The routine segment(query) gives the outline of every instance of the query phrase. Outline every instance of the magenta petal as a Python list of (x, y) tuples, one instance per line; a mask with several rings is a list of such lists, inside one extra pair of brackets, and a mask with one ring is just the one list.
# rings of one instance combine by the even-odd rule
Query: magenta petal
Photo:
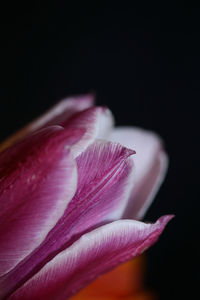
[(106, 136), (110, 134), (114, 123), (112, 115), (108, 108), (101, 107), (92, 107), (88, 109), (75, 114), (70, 118), (67, 120), (61, 123), (62, 126), (66, 128), (83, 128), (85, 129), (85, 133), (81, 140), (72, 147), (72, 150), (75, 157), (76, 157), (81, 153), (92, 143), (93, 143), (96, 138), (101, 138)]
[(72, 144), (82, 137), (83, 132), (79, 130), (67, 131), (58, 126), (54, 126), (42, 130), (30, 136), (21, 143), (17, 144), (3, 152), (0, 156), (0, 179), (1, 183), (0, 188), (0, 204), (1, 208), (0, 213), (0, 272), (1, 275), (6, 273), (13, 268), (25, 257), (42, 242), (47, 234), (56, 223), (63, 213), (68, 203), (71, 199), (75, 191), (77, 182), (77, 171), (75, 163), (66, 146)]
[(72, 97), (67, 98), (59, 102), (38, 118), (33, 121), (26, 126), (15, 133), (8, 138), (7, 140), (0, 144), (0, 152), (7, 148), (8, 146), (12, 145), (18, 141), (21, 140), (31, 133), (44, 127), (46, 127), (52, 125), (59, 125), (64, 121), (68, 119), (74, 114), (78, 112), (86, 109), (92, 106), (94, 101), (94, 95), (90, 94), (87, 95)]
[(162, 182), (165, 176), (168, 164), (168, 160), (167, 156), (162, 147), (162, 142), (160, 138), (155, 133), (141, 129), (132, 127), (122, 127), (114, 130), (111, 135), (110, 139), (114, 141), (119, 142), (124, 145), (136, 151), (136, 155), (134, 156), (135, 172), (135, 176), (134, 185), (130, 199), (125, 216), (126, 217), (130, 217), (136, 219), (141, 219), (144, 215), (150, 205)]
[(154, 224), (146, 224), (138, 221), (122, 220), (105, 225), (84, 235), (70, 247), (59, 254), (51, 261), (44, 266), (34, 277), (29, 280), (13, 294), (7, 299), (12, 300), (42, 300), (46, 299), (63, 300), (67, 299), (101, 274), (130, 259), (140, 254), (155, 243), (169, 221), (173, 216), (163, 216)]
[[(86, 196), (95, 208), (90, 217), (87, 218), (91, 224), (105, 219), (112, 218), (116, 219), (121, 217), (125, 208), (132, 188), (133, 172), (133, 165), (131, 157), (135, 152), (117, 143), (107, 142), (100, 140), (95, 141), (89, 148), (76, 159), (79, 177), (78, 182), (78, 187), (76, 193), (70, 205), (77, 205), (73, 201), (81, 202), (83, 195), (85, 198), (85, 203), (87, 206)], [(93, 207), (88, 207), (90, 211)], [(95, 222), (92, 221), (93, 218)], [(87, 223), (85, 219), (85, 223)]]
[(97, 141), (90, 146), (77, 158), (78, 180), (78, 186), (75, 194), (64, 213), (53, 229), (49, 233), (41, 245), (30, 255), (28, 259), (24, 261), (3, 278), (0, 281), (0, 289), (4, 290), (3, 285), (9, 291), (14, 290), (19, 282), (24, 282), (24, 278), (28, 278), (33, 275), (33, 269), (39, 269), (59, 252), (67, 247), (83, 233), (100, 223), (109, 219), (119, 217), (123, 212), (131, 191), (132, 183), (133, 164), (129, 156), (135, 152), (124, 147), (119, 144), (102, 141)]
[(62, 100), (55, 105), (42, 115), (38, 118), (28, 125), (29, 129), (29, 132), (37, 130), (45, 126), (55, 125), (59, 125), (64, 122), (68, 120), (72, 115), (78, 112), (86, 109), (94, 105), (94, 95), (92, 94), (88, 94), (88, 95), (72, 97), (67, 98)]
[(57, 243), (53, 248), (63, 245), (71, 238), (75, 235), (78, 235), (101, 222), (120, 217), (122, 215), (131, 191), (131, 184), (133, 172), (133, 165), (130, 156), (135, 152), (116, 143), (112, 143), (98, 140), (94, 143), (76, 159), (78, 172), (78, 186), (75, 194), (73, 198), (70, 202), (63, 216), (56, 225), (47, 238), (51, 239), (52, 241), (54, 234), (57, 240)]

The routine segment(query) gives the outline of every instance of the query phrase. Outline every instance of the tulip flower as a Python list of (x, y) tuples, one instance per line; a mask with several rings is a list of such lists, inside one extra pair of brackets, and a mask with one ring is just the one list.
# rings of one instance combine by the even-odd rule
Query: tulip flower
[(114, 128), (113, 116), (107, 108), (93, 106), (93, 97), (89, 95), (64, 100), (57, 104), (54, 108), (7, 140), (0, 147), (0, 299), (21, 300), (68, 299), (89, 283), (100, 275), (112, 269), (118, 265), (139, 255), (156, 242), (166, 225), (173, 216), (169, 215), (162, 216), (154, 223), (145, 223), (140, 221), (149, 206), (163, 179), (167, 168), (167, 157), (163, 149), (162, 142), (158, 136), (151, 132), (136, 128)]

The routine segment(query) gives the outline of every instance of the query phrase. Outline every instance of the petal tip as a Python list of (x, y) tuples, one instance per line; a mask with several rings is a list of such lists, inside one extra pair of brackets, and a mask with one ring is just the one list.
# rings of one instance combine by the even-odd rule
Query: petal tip
[(164, 226), (166, 226), (168, 222), (172, 220), (175, 216), (174, 214), (168, 214), (170, 215), (165, 215), (159, 218), (158, 221), (158, 222)]
[(172, 214), (168, 215), (165, 215), (159, 218), (155, 224), (155, 225), (157, 228), (157, 233), (158, 233), (157, 237), (159, 237), (162, 233), (164, 230), (166, 226), (169, 222), (170, 221), (176, 216)]
[(137, 153), (136, 152), (136, 151), (132, 149), (128, 148), (127, 147), (127, 152), (129, 155), (130, 156)]

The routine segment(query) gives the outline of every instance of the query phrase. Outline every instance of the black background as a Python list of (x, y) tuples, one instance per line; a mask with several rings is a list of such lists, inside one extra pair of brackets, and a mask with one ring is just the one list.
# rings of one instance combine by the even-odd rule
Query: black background
[(76, 1), (69, 5), (67, 1), (42, 6), (38, 0), (24, 5), (8, 3), (7, 7), (1, 9), (1, 60), (0, 121), (0, 138), (4, 138), (44, 111), (57, 100), (69, 95), (95, 91), (97, 95), (97, 103), (109, 106), (114, 113), (117, 125), (135, 125), (151, 129), (159, 133), (165, 141), (170, 158), (170, 166), (167, 178), (145, 219), (153, 221), (162, 214), (175, 213), (176, 217), (168, 226), (158, 243), (148, 251), (147, 285), (158, 292), (161, 299), (197, 299), (199, 287), (199, 227), (199, 155), (200, 151), (199, 136), (199, 112), (198, 103), (200, 99), (200, 54), (199, 39), (200, 35), (199, 18), (200, 10), (196, 7), (190, 8), (186, 5), (148, 6), (144, 2), (140, 7), (124, 3), (119, 5), (101, 1), (101, 5)]

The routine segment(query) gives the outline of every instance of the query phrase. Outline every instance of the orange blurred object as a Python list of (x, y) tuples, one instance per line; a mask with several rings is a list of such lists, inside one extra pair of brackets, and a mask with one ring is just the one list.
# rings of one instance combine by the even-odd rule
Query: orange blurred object
[(115, 300), (119, 299), (132, 300), (156, 300), (155, 295), (151, 293), (144, 290), (143, 284), (145, 273), (145, 259), (144, 254), (126, 263), (119, 266), (113, 270), (101, 276), (73, 297), (70, 299), (75, 300), (101, 300), (99, 299), (108, 300)]
[(29, 132), (28, 126), (25, 126), (25, 127), (16, 132), (12, 135), (10, 136), (5, 140), (0, 143), (0, 152), (2, 152), (3, 151), (17, 142), (27, 135)]

